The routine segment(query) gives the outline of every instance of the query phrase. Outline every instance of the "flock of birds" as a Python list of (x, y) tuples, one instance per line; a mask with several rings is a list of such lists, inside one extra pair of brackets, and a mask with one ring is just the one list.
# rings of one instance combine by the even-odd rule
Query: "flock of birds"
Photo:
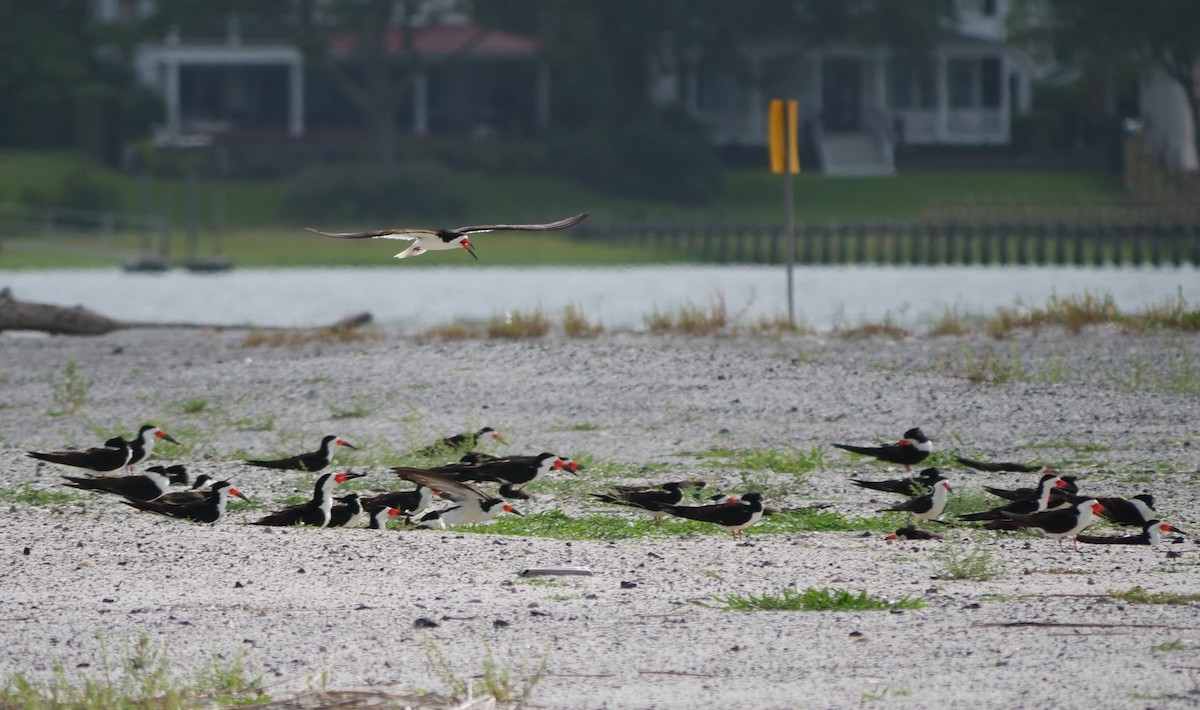
[[(251, 466), (318, 474), (310, 501), (275, 510), (251, 524), (273, 526), (349, 527), (366, 523), (369, 528), (384, 528), (390, 519), (400, 517), (418, 527), (444, 527), (487, 522), (501, 513), (522, 514), (508, 501), (531, 498), (523, 487), (554, 471), (581, 471), (579, 462), (552, 454), (498, 457), (473, 450), (482, 440), (504, 441), (491, 426), (477, 431), (448, 437), (414, 453), (429, 457), (451, 452), (463, 453), (457, 461), (429, 468), (395, 467), (390, 471), (416, 488), (369, 495), (334, 496), (334, 487), (367, 474), (327, 471), (338, 447), (357, 448), (337, 435), (325, 435), (316, 451), (278, 459), (251, 459), (244, 462)], [(1152, 495), (1142, 494), (1130, 498), (1081, 496), (1077, 479), (1031, 465), (1003, 462), (986, 463), (959, 457), (956, 461), (973, 470), (1042, 473), (1035, 487), (1008, 489), (984, 487), (1007, 502), (983, 511), (959, 515), (958, 520), (983, 523), (987, 530), (1039, 529), (1062, 545), (1063, 538), (1091, 544), (1156, 545), (1164, 532), (1183, 533), (1157, 516)], [(205, 474), (190, 482), (185, 465), (149, 466), (142, 474), (131, 473), (134, 466), (147, 460), (158, 440), (179, 443), (161, 428), (148, 423), (129, 441), (118, 436), (93, 449), (27, 453), (35, 459), (91, 471), (91, 476), (64, 476), (66, 486), (118, 495), (125, 504), (144, 511), (196, 522), (215, 523), (223, 516), (230, 496), (250, 500), (229, 481), (213, 481)], [(596, 500), (645, 513), (657, 521), (670, 516), (712, 523), (740, 538), (744, 529), (779, 511), (766, 507), (760, 492), (712, 496), (705, 505), (683, 505), (685, 488), (704, 489), (706, 482), (692, 478), (651, 487), (614, 486), (611, 491), (592, 495)], [(936, 467), (906, 477), (883, 480), (850, 479), (861, 488), (905, 496), (904, 500), (879, 511), (907, 513), (922, 522), (940, 522), (948, 503), (951, 484)], [(919, 427), (907, 430), (898, 442), (879, 446), (832, 444), (841, 450), (905, 467), (908, 472), (932, 454), (932, 442)], [(1092, 536), (1081, 534), (1099, 515), (1117, 524), (1141, 527), (1141, 534), (1119, 536)], [(898, 530), (888, 538), (931, 539), (939, 535), (910, 524)], [(447, 508), (429, 509), (435, 497), (451, 502)], [(497, 484), (494, 495), (480, 486)], [(124, 468), (129, 475), (111, 476)]]

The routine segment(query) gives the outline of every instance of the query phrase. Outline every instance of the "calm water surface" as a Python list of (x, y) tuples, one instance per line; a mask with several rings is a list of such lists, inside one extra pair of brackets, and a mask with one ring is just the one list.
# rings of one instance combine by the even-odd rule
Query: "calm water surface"
[[(82, 304), (111, 317), (130, 320), (290, 326), (322, 325), (367, 310), (381, 323), (414, 329), (459, 320), (484, 320), (506, 311), (542, 309), (554, 319), (569, 302), (580, 306), (589, 318), (615, 329), (641, 329), (644, 316), (656, 310), (673, 311), (687, 304), (705, 307), (721, 296), (731, 317), (742, 322), (787, 313), (786, 270), (781, 267), (735, 266), (492, 268), (487, 267), (238, 269), (219, 274), (195, 274), (178, 269), (160, 274), (137, 274), (114, 270), (0, 271), (0, 287), (10, 286), (18, 299), (70, 306)], [(1200, 270), (1190, 266), (1161, 268), (989, 267), (902, 267), (836, 266), (796, 268), (796, 316), (818, 331), (891, 317), (900, 324), (920, 327), (952, 308), (963, 314), (990, 313), (998, 306), (1041, 305), (1052, 295), (1111, 294), (1122, 310), (1134, 310), (1181, 294), (1193, 307), (1200, 302)]]

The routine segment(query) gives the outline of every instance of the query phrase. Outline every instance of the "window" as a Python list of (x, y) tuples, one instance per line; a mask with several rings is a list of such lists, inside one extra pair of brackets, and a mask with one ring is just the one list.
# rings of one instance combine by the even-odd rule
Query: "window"
[(980, 60), (981, 92), (981, 105), (986, 108), (999, 108), (1001, 101), (1001, 62), (999, 58), (991, 57)]
[(975, 96), (977, 62), (964, 59), (950, 59), (947, 64), (948, 90), (949, 106), (953, 109), (974, 108), (977, 104)]
[(888, 104), (892, 109), (928, 109), (936, 107), (938, 99), (935, 68), (929, 64), (923, 64), (919, 66), (907, 65), (893, 65), (888, 68)]
[(913, 90), (913, 77), (911, 71), (904, 67), (894, 67), (889, 67), (888, 78), (888, 103), (891, 108), (898, 109), (912, 109), (915, 105)]
[(997, 13), (997, 0), (983, 0), (982, 5), (982, 14), (987, 17), (994, 17)]

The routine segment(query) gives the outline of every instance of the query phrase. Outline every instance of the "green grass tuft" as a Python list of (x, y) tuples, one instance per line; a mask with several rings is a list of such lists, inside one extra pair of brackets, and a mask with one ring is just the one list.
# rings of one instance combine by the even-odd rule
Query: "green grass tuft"
[(785, 587), (778, 594), (766, 593), (759, 595), (714, 595), (709, 597), (727, 611), (862, 611), (924, 608), (924, 602), (907, 598), (892, 602), (869, 596), (865, 590), (861, 590), (856, 594), (847, 590), (833, 590), (826, 588), (808, 588), (801, 592), (791, 587)]
[(39, 487), (27, 482), (12, 487), (0, 488), (0, 499), (35, 506), (68, 503), (82, 499), (75, 494), (66, 490)]
[(1105, 593), (1109, 596), (1128, 603), (1141, 604), (1153, 604), (1176, 605), (1200, 602), (1200, 594), (1187, 594), (1168, 592), (1151, 593), (1139, 586), (1137, 586), (1124, 591), (1110, 590)]

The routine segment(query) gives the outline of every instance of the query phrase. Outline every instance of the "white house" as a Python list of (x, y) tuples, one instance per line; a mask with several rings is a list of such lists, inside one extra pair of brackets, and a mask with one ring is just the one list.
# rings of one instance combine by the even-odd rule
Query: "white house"
[[(1173, 172), (1195, 172), (1199, 168), (1194, 147), (1196, 138), (1190, 118), (1183, 87), (1156, 65), (1145, 70), (1139, 82), (1139, 101), (1143, 135), (1142, 145), (1144, 150), (1155, 156), (1162, 166)], [(1194, 91), (1200, 96), (1200, 87), (1194, 87)], [(1200, 59), (1196, 62), (1200, 71)]]
[(886, 49), (842, 44), (814, 44), (796, 36), (760, 39), (745, 48), (751, 59), (751, 82), (693, 65), (682, 69), (684, 77), (665, 75), (656, 92), (660, 100), (684, 102), (694, 114), (710, 123), (716, 140), (721, 145), (766, 146), (766, 108), (771, 98), (799, 98), (806, 135), (817, 150), (824, 173), (840, 175), (894, 173), (894, 146), (899, 142), (922, 145), (1003, 145), (1010, 141), (1011, 114), (1029, 112), (1033, 63), (1023, 51), (1007, 44), (1005, 21), (1009, 0), (956, 0), (957, 18), (921, 63), (905, 62)]

